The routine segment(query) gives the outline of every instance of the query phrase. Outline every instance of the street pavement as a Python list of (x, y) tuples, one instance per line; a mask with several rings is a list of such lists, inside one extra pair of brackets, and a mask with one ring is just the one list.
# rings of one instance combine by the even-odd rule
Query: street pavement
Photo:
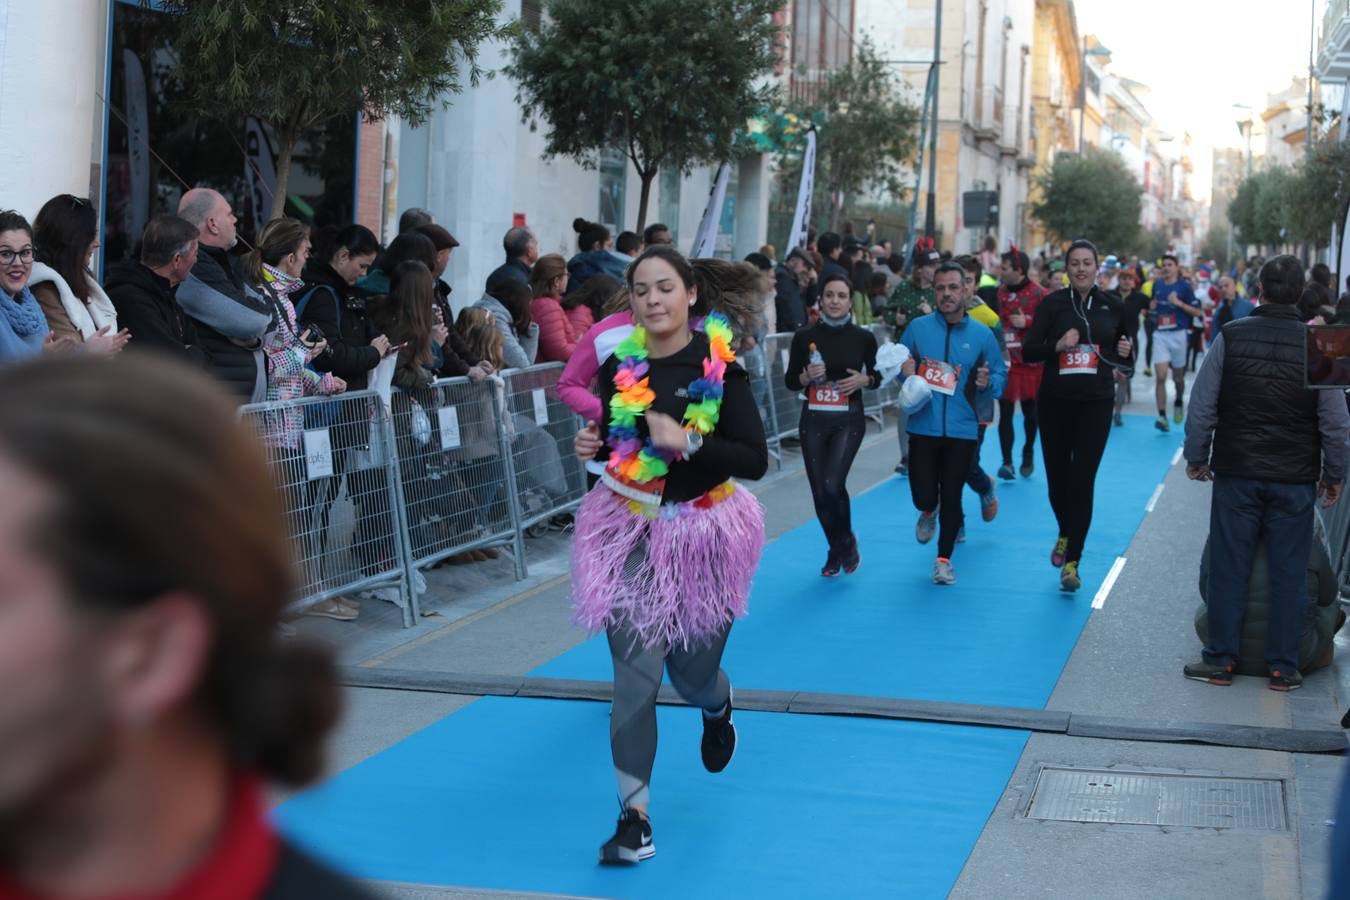
[[(1350, 664), (1310, 674), (1302, 690), (1286, 695), (1270, 692), (1262, 679), (1238, 677), (1228, 689), (1183, 680), (1180, 668), (1199, 654), (1192, 622), (1197, 603), (1198, 562), (1208, 529), (1208, 486), (1186, 480), (1183, 465), (1173, 464), (1129, 546), (1113, 588), (1106, 595), (1081, 594), (1067, 602), (1097, 604), (1045, 708), (1083, 727), (1034, 732), (951, 892), (960, 898), (1081, 897), (1124, 898), (1205, 896), (1323, 898), (1334, 803), (1347, 767), (1343, 754), (1268, 749), (1274, 744), (1336, 733), (1350, 696)], [(394, 607), (367, 599), (358, 623), (302, 619), (301, 633), (335, 643), (342, 664), (352, 670), (523, 676), (581, 643), (586, 636), (569, 622), (567, 534), (553, 533), (527, 542), (528, 579), (515, 582), (509, 558), (430, 571), (421, 623), (402, 630)], [(1173, 775), (1274, 780), (1283, 791), (1283, 828), (1109, 823), (1137, 797), (1097, 797), (1088, 803), (1099, 822), (1062, 821), (1039, 817), (1037, 779), (1046, 767), (1087, 767), (1127, 778), (1159, 774), (1165, 793)], [(476, 701), (475, 695), (348, 686), (346, 715), (331, 744), (329, 773), (341, 772)], [(770, 540), (813, 519), (809, 490), (797, 456), (789, 451), (782, 466), (753, 488), (766, 507)], [(884, 433), (870, 432), (849, 479), (855, 496), (891, 479), (897, 453), (892, 419)], [(382, 897), (404, 898), (539, 896), (380, 881), (370, 886)], [(1153, 383), (1139, 374), (1133, 386), (1130, 428), (1149, 428)], [(1224, 794), (1200, 798), (1191, 812), (1231, 809)], [(1184, 739), (1198, 722), (1212, 724), (1208, 744)], [(600, 843), (606, 822), (585, 822)], [(1345, 634), (1337, 639), (1337, 655), (1350, 651)], [(1113, 502), (1098, 492), (1098, 510)], [(1041, 578), (1044, 561), (1033, 561)], [(734, 666), (734, 642), (727, 663)]]

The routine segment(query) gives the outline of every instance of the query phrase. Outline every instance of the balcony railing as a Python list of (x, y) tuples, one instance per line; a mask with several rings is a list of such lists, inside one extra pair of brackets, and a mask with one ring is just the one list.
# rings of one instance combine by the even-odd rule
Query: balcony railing
[(1326, 49), (1327, 42), (1333, 37), (1341, 20), (1350, 16), (1350, 0), (1329, 0), (1324, 16), (1319, 45), (1319, 54)]

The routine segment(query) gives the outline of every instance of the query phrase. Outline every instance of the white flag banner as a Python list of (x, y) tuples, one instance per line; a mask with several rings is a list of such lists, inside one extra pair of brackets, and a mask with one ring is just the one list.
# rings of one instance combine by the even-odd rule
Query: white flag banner
[(127, 233), (134, 242), (139, 239), (149, 219), (150, 201), (150, 165), (148, 135), (148, 104), (144, 72), (139, 58), (129, 49), (123, 49), (123, 62), (125, 83), (124, 98), (127, 123), (127, 150), (129, 167), (130, 195), (125, 212), (124, 225)]
[(816, 151), (817, 131), (813, 128), (807, 132), (807, 143), (803, 155), (803, 163), (796, 208), (788, 244), (788, 250), (796, 248), (806, 249), (810, 224), (812, 199), (814, 187), (814, 174), (816, 159)]
[(272, 219), (271, 210), (277, 182), (274, 156), (260, 122), (254, 116), (246, 119), (245, 158), (245, 173), (256, 227), (260, 230), (262, 224)]
[(725, 162), (720, 166), (714, 181), (709, 200), (696, 234), (690, 253), (689, 258), (710, 258), (715, 255), (716, 241), (730, 175), (730, 165)]

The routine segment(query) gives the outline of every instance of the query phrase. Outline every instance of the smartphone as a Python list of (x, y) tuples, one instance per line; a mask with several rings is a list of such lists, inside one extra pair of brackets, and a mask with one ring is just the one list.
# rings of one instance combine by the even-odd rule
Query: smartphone
[(1350, 325), (1338, 324), (1310, 325), (1306, 331), (1305, 374), (1305, 387), (1312, 388), (1344, 390), (1350, 386)]

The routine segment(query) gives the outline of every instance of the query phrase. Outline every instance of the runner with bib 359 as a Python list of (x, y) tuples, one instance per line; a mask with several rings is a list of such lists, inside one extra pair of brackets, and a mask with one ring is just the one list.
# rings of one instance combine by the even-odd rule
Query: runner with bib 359
[(928, 543), (939, 530), (933, 581), (937, 584), (951, 584), (956, 581), (950, 558), (964, 520), (961, 504), (962, 493), (976, 444), (978, 425), (975, 409), (977, 393), (997, 400), (1006, 382), (1007, 367), (992, 329), (973, 320), (966, 311), (964, 299), (965, 270), (956, 262), (945, 262), (938, 268), (934, 285), (937, 311), (916, 319), (905, 332), (901, 341), (912, 354), (901, 369), (906, 378), (921, 378), (931, 398), (909, 414), (907, 425), (910, 436), (910, 486), (914, 504), (920, 513), (915, 535), (920, 543)]
[(816, 324), (795, 333), (784, 378), (788, 389), (806, 394), (799, 425), (802, 454), (818, 518), (830, 547), (821, 574), (827, 578), (855, 571), (860, 563), (858, 544), (851, 527), (850, 501), (846, 488), (847, 476), (866, 432), (861, 389), (877, 389), (881, 378), (876, 372), (877, 340), (872, 332), (853, 323), (850, 281), (846, 277), (832, 273), (821, 285), (820, 316)]
[(1114, 406), (1114, 371), (1130, 372), (1137, 322), (1127, 321), (1122, 300), (1115, 293), (1106, 293), (1094, 284), (1098, 262), (1096, 247), (1084, 239), (1073, 242), (1067, 256), (1070, 286), (1049, 294), (1039, 306), (1022, 346), (1024, 360), (1046, 363), (1038, 396), (1041, 442), (1050, 501), (1058, 524), (1058, 538), (1051, 555), (1052, 564), (1061, 569), (1061, 590), (1076, 591), (1081, 585), (1078, 567), (1092, 517), (1095, 477), (1110, 433)]

